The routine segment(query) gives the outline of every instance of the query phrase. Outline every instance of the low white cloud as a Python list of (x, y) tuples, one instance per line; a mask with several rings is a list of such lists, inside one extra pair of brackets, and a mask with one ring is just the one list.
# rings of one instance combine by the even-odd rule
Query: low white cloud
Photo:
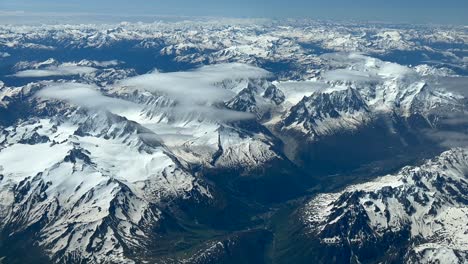
[(57, 66), (51, 66), (41, 69), (33, 69), (20, 71), (14, 74), (13, 76), (21, 78), (39, 78), (43, 77), (64, 76), (80, 75), (89, 74), (95, 72), (97, 69), (93, 67), (85, 66), (80, 66), (69, 64), (62, 64)]
[(221, 83), (242, 79), (265, 78), (269, 76), (269, 72), (258, 67), (237, 63), (232, 63), (228, 64), (221, 64), (206, 66), (191, 71), (163, 73), (159, 72), (154, 72), (147, 74), (134, 77), (122, 81), (117, 85), (137, 88), (166, 96), (178, 103), (169, 110), (177, 117), (193, 115), (212, 120), (221, 121), (227, 121), (240, 120), (254, 118), (253, 114), (218, 108), (218, 104), (230, 99), (236, 95), (233, 91), (222, 87)]
[[(155, 72), (127, 79), (117, 83), (118, 87), (131, 87), (155, 93), (170, 98), (176, 103), (172, 106), (155, 110), (163, 112), (176, 120), (184, 120), (191, 117), (197, 119), (206, 119), (214, 121), (229, 121), (242, 120), (254, 118), (253, 114), (226, 109), (222, 107), (222, 102), (235, 96), (235, 92), (222, 87), (221, 83), (242, 79), (261, 78), (269, 76), (269, 72), (253, 66), (237, 64), (222, 64), (202, 67), (193, 71), (166, 73)], [(133, 103), (122, 99), (110, 97), (102, 94), (97, 86), (72, 82), (70, 83), (57, 83), (44, 88), (35, 95), (39, 97), (66, 101), (82, 107), (104, 109), (124, 116), (129, 113), (142, 113), (146, 106)], [(60, 66), (37, 70), (27, 70), (17, 73), (23, 76), (40, 76), (51, 75), (49, 71), (54, 72), (66, 73), (72, 71), (76, 73), (79, 68), (83, 74), (96, 70), (93, 68), (61, 64)]]
[(400, 65), (396, 63), (382, 61), (376, 58), (373, 58), (360, 53), (334, 53), (330, 54), (325, 54), (320, 57), (328, 62), (326, 63), (336, 69), (325, 72), (322, 75), (325, 79), (333, 81), (356, 82), (375, 82), (384, 81), (385, 79), (400, 78), (412, 78), (416, 76), (416, 71), (406, 66)]
[(356, 71), (358, 70), (340, 69), (336, 69), (338, 70), (334, 70), (326, 72), (322, 75), (326, 80), (337, 81), (343, 81), (362, 82), (366, 82), (377, 81), (381, 79), (376, 76), (366, 72)]
[(468, 147), (468, 131), (466, 130), (455, 131), (445, 130), (437, 130), (435, 131), (430, 131), (426, 133), (427, 135), (439, 144), (444, 147), (450, 148), (459, 147)]
[(364, 54), (355, 52), (351, 53), (341, 52), (338, 52), (334, 53), (327, 53), (319, 56), (323, 59), (325, 60), (332, 66), (337, 67), (344, 66), (348, 65), (352, 63), (362, 63), (366, 61), (368, 57)]
[(6, 58), (12, 56), (7, 52), (0, 52), (0, 58)]
[[(118, 98), (112, 97), (102, 94), (97, 86), (88, 84), (70, 82), (68, 83), (56, 83), (48, 86), (37, 92), (35, 96), (45, 99), (52, 99), (64, 101), (78, 106), (96, 110), (106, 110), (118, 115), (124, 116), (130, 119), (136, 118), (137, 121), (140, 115), (144, 110), (146, 106), (138, 104)], [(212, 106), (193, 104), (179, 104), (172, 107), (161, 108), (157, 110), (163, 112), (176, 120), (183, 120), (188, 117), (192, 116), (199, 118), (215, 121), (234, 121), (254, 118), (253, 114), (220, 108)]]
[(96, 66), (101, 67), (105, 67), (116, 66), (120, 64), (121, 64), (121, 62), (117, 60), (112, 60), (108, 61), (92, 61)]
[(164, 73), (155, 72), (130, 78), (121, 82), (120, 85), (125, 86), (130, 86), (146, 90), (152, 92), (156, 92), (164, 94), (180, 102), (191, 105), (196, 104), (200, 104), (220, 102), (228, 99), (235, 95), (233, 92), (227, 89), (220, 88), (218, 84), (223, 81), (242, 79), (257, 78), (267, 77), (269, 74), (267, 71), (260, 68), (244, 64), (235, 63), (229, 64), (221, 64), (206, 66), (200, 68), (192, 71)]
[(184, 105), (174, 106), (169, 109), (166, 109), (176, 120), (183, 120), (191, 115), (195, 117), (200, 117), (204, 119), (215, 121), (224, 121), (228, 122), (231, 121), (246, 120), (256, 118), (253, 114), (245, 112), (236, 111), (228, 109), (222, 108), (218, 108), (210, 106), (197, 105)]
[(288, 102), (293, 105), (295, 105), (301, 101), (305, 96), (310, 96), (314, 93), (319, 92), (324, 92), (331, 87), (327, 83), (315, 81), (286, 81), (284, 82), (277, 82), (273, 83), (284, 93), (287, 103)]
[(378, 71), (377, 71), (379, 76), (391, 78), (400, 77), (398, 78), (411, 76), (416, 74), (416, 72), (412, 69), (406, 66), (401, 65), (396, 63), (387, 62), (383, 62), (379, 67)]
[(468, 97), (468, 77), (460, 76), (455, 76), (453, 77), (441, 77), (434, 80), (433, 83), (434, 86), (452, 92), (460, 94), (466, 97)]
[(99, 92), (97, 86), (93, 85), (78, 83), (57, 83), (46, 87), (37, 92), (36, 95), (38, 97), (66, 101), (72, 104), (88, 108), (91, 108), (107, 110), (113, 112), (119, 112), (123, 110), (133, 109), (136, 110), (141, 109), (141, 107), (133, 103), (117, 98), (106, 96)]

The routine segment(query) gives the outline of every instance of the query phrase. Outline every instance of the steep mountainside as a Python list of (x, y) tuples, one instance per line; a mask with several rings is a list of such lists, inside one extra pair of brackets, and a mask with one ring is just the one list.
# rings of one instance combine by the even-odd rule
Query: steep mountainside
[(468, 151), (464, 149), (452, 149), (420, 166), (414, 167), (406, 167), (396, 174), (379, 178), (374, 181), (348, 187), (340, 193), (319, 194), (309, 202), (301, 211), (301, 219), (305, 226), (304, 236), (311, 240), (317, 241), (318, 248), (313, 259), (322, 263), (331, 258), (341, 263), (372, 263), (376, 262), (407, 263), (464, 263), (467, 259), (468, 242), (466, 220), (468, 216)]

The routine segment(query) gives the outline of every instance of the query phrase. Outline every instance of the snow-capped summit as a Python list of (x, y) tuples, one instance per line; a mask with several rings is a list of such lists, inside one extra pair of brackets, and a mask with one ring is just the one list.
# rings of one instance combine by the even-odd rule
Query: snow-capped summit
[[(123, 255), (126, 250), (144, 248), (155, 238), (152, 232), (165, 221), (159, 208), (169, 201), (188, 199), (195, 202), (199, 199), (212, 199), (207, 185), (197, 178), (160, 142), (154, 133), (138, 124), (108, 112), (91, 113), (82, 109), (66, 111), (64, 115), (43, 116), (32, 118), (3, 129), (0, 139), (1, 180), (0, 184), (1, 226), (3, 230), (9, 230), (11, 238), (34, 227), (37, 231), (33, 234), (54, 261), (87, 261), (95, 263), (109, 262), (132, 261)], [(17, 159), (20, 155), (29, 159)]]
[(289, 129), (303, 131), (311, 136), (327, 134), (332, 133), (341, 129), (356, 129), (365, 122), (368, 118), (369, 109), (366, 103), (361, 97), (358, 91), (352, 88), (340, 90), (322, 93), (316, 93), (308, 97), (304, 97), (299, 103), (291, 108), (282, 122), (282, 129)]
[(284, 102), (284, 96), (283, 92), (274, 85), (264, 80), (258, 80), (256, 81), (252, 80), (248, 82), (247, 87), (239, 91), (237, 95), (229, 101), (226, 104), (228, 108), (238, 111), (252, 113), (256, 115), (258, 120), (262, 120), (277, 106)]
[(318, 135), (330, 135), (345, 131), (354, 131), (360, 127), (368, 125), (382, 116), (389, 116), (389, 119), (410, 119), (416, 117), (422, 117), (427, 126), (435, 126), (434, 120), (450, 111), (463, 112), (465, 108), (462, 95), (454, 93), (436, 85), (436, 81), (421, 73), (421, 67), (415, 69), (394, 63), (386, 62), (359, 54), (329, 54), (323, 58), (336, 68), (322, 72), (318, 77), (305, 82), (285, 82), (278, 84), (286, 95), (286, 101), (290, 104), (284, 104), (283, 108), (287, 110), (278, 118), (274, 122), (280, 131), (295, 131), (306, 135), (311, 139)]
[[(325, 250), (322, 257), (333, 257), (344, 260), (351, 258), (358, 262), (381, 260), (403, 261), (409, 263), (462, 263), (467, 259), (468, 239), (466, 228), (466, 219), (468, 215), (467, 179), (468, 163), (468, 151), (464, 149), (452, 149), (420, 166), (404, 168), (396, 174), (384, 176), (373, 181), (351, 186), (338, 193), (319, 194), (308, 203), (303, 210), (303, 220), (306, 225), (306, 236), (319, 241), (322, 247), (339, 249), (340, 254)], [(377, 247), (386, 253), (377, 255), (373, 252)]]

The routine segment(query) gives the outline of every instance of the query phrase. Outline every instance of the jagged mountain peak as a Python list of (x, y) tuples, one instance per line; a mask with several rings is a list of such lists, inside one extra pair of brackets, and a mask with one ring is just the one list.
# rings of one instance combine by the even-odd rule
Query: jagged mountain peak
[[(310, 133), (319, 135), (323, 133), (330, 133), (334, 130), (347, 127), (351, 129), (363, 123), (369, 112), (369, 108), (357, 90), (350, 88), (328, 92), (321, 92), (315, 93), (310, 96), (306, 96), (297, 104), (290, 109), (285, 116), (284, 121), (281, 123), (282, 129), (298, 129), (301, 131), (308, 131), (306, 134)], [(319, 130), (324, 129), (324, 131)]]
[[(446, 251), (455, 256), (461, 261), (466, 258), (466, 243), (468, 239), (462, 223), (467, 216), (468, 198), (465, 193), (468, 188), (468, 153), (466, 149), (457, 148), (443, 153), (435, 159), (427, 161), (421, 166), (403, 168), (399, 173), (382, 177), (370, 182), (351, 186), (338, 193), (322, 194), (311, 200), (304, 210), (304, 220), (312, 237), (319, 240), (324, 247), (340, 247), (347, 254), (351, 254), (361, 261), (370, 261), (372, 256), (365, 252), (379, 245), (394, 253), (397, 259), (409, 261), (422, 252), (437, 251), (441, 253)], [(449, 260), (444, 259), (444, 253), (435, 258), (444, 263)], [(406, 248), (399, 252), (391, 249), (397, 247)], [(423, 257), (420, 261), (424, 263), (430, 260)], [(396, 246), (397, 241), (406, 241)], [(444, 239), (450, 236), (450, 240)]]

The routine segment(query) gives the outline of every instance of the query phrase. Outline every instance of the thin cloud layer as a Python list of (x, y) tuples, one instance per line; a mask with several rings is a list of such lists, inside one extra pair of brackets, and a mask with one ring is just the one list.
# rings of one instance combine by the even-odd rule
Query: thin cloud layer
[(102, 93), (98, 91), (98, 87), (94, 85), (75, 83), (59, 83), (48, 86), (36, 93), (37, 97), (60, 100), (65, 101), (80, 106), (88, 108), (108, 110), (112, 112), (132, 109), (134, 110), (141, 109), (141, 107), (133, 103), (124, 100), (103, 95)]
[(182, 103), (190, 105), (197, 104), (210, 104), (224, 101), (231, 98), (235, 94), (231, 91), (219, 87), (219, 83), (225, 81), (241, 79), (258, 78), (263, 78), (269, 76), (269, 72), (260, 68), (244, 64), (236, 63), (230, 64), (221, 64), (206, 66), (200, 68), (192, 71), (164, 73), (156, 72), (151, 73), (127, 79), (121, 82), (120, 85), (136, 87), (142, 89), (152, 92), (156, 92), (164, 94)]
[[(454, 96), (464, 97), (468, 97), (468, 78), (463, 76), (449, 76), (443, 71), (430, 74), (421, 74), (416, 69), (394, 63), (387, 62), (358, 53), (334, 53), (330, 54), (325, 54), (320, 57), (336, 69), (322, 73), (321, 77), (328, 81), (352, 82), (360, 84), (367, 83), (381, 83), (390, 80), (397, 80), (405, 81), (409, 84), (418, 81), (422, 81), (426, 83), (428, 88), (434, 91), (447, 91), (453, 93)], [(436, 108), (434, 110), (439, 117), (435, 127), (424, 131), (425, 135), (441, 146), (449, 148), (456, 147), (464, 147), (468, 146), (468, 114), (466, 111), (442, 113), (440, 109)]]
[(441, 131), (435, 130), (437, 131), (428, 131), (426, 134), (435, 141), (439, 143), (441, 146), (449, 148), (464, 147), (468, 147), (468, 130), (461, 131), (439, 130)]
[[(121, 99), (107, 96), (101, 93), (96, 85), (68, 82), (70, 83), (56, 83), (48, 86), (36, 93), (36, 97), (65, 101), (75, 105), (91, 109), (111, 111), (116, 114), (126, 116), (130, 113), (129, 119), (136, 113), (141, 113), (145, 109), (145, 105), (141, 105)], [(181, 100), (185, 103), (180, 102), (174, 106), (160, 109), (159, 110), (166, 113), (176, 120), (182, 120), (189, 116), (193, 116), (214, 121), (231, 121), (244, 120), (254, 118), (253, 114), (220, 108), (209, 104), (197, 104), (194, 100), (191, 104), (188, 96), (187, 100)], [(215, 88), (220, 91), (227, 90), (220, 88)], [(215, 97), (208, 95), (206, 97), (211, 99)], [(223, 94), (219, 92), (216, 96)], [(174, 86), (183, 85), (180, 83)], [(206, 90), (202, 91), (198, 90), (200, 92), (206, 92)], [(207, 89), (216, 89), (212, 87)]]
[(245, 112), (236, 111), (227, 109), (213, 107), (209, 106), (195, 105), (183, 105), (179, 106), (175, 106), (168, 109), (169, 111), (176, 120), (183, 120), (189, 116), (198, 116), (204, 119), (215, 121), (221, 121), (228, 122), (233, 121), (246, 120), (256, 118), (253, 114)]
[(322, 76), (328, 80), (334, 81), (365, 82), (376, 82), (383, 81), (387, 79), (398, 78), (400, 79), (405, 78), (413, 78), (417, 75), (414, 69), (401, 65), (395, 63), (387, 62), (358, 53), (331, 53), (322, 55), (321, 58), (327, 61), (327, 63), (337, 69), (328, 71), (323, 73)]
[(7, 52), (0, 52), (0, 58), (6, 58), (12, 56)]
[[(235, 111), (220, 107), (224, 101), (231, 99), (236, 94), (232, 91), (222, 87), (221, 83), (243, 79), (264, 78), (269, 76), (269, 72), (260, 68), (243, 64), (235, 63), (206, 66), (192, 71), (167, 73), (155, 72), (134, 77), (121, 81), (117, 86), (126, 87), (133, 87), (158, 94), (172, 99), (177, 103), (171, 107), (160, 109), (171, 116), (175, 120), (183, 120), (190, 116), (215, 121), (232, 121), (250, 119), (255, 117), (250, 113)], [(142, 112), (146, 107), (122, 99), (114, 98), (102, 94), (97, 86), (78, 83), (56, 83), (43, 89), (36, 94), (38, 97), (61, 100), (83, 107), (106, 110), (123, 115), (127, 112)], [(16, 76), (27, 77), (36, 77), (72, 74), (83, 74), (95, 72), (96, 68), (64, 64), (53, 66), (43, 69), (19, 71)]]
[[(462, 112), (449, 112), (440, 117), (438, 127), (434, 130), (427, 132), (427, 135), (442, 146), (450, 148), (459, 147), (468, 147), (468, 113), (466, 110)], [(464, 97), (467, 98), (468, 94), (468, 77), (449, 76), (451, 77), (439, 77), (432, 80), (430, 84), (437, 89), (445, 90)]]
[(354, 70), (344, 69), (336, 69), (338, 70), (334, 70), (326, 72), (325, 73), (321, 75), (328, 80), (335, 81), (344, 81), (363, 82), (368, 82), (377, 81), (380, 79), (368, 73)]
[(95, 72), (97, 69), (93, 67), (85, 66), (80, 66), (72, 65), (62, 64), (58, 66), (50, 66), (43, 69), (33, 69), (20, 71), (14, 74), (13, 76), (21, 78), (37, 78), (46, 77), (63, 76), (67, 76), (80, 75), (89, 74)]
[(436, 86), (455, 93), (458, 93), (466, 97), (468, 97), (468, 77), (460, 76), (461, 77), (455, 76), (457, 77), (442, 77), (437, 79), (434, 84)]
[(221, 83), (242, 79), (265, 78), (269, 76), (269, 72), (257, 67), (239, 63), (233, 63), (229, 64), (221, 64), (205, 66), (192, 71), (164, 73), (154, 72), (147, 74), (134, 77), (121, 81), (118, 85), (122, 86), (133, 87), (166, 96), (177, 102), (175, 106), (171, 107), (170, 111), (176, 119), (192, 115), (216, 121), (229, 121), (249, 119), (254, 118), (253, 114), (218, 108), (216, 105), (230, 99), (235, 96), (234, 92), (228, 89), (221, 87)]

